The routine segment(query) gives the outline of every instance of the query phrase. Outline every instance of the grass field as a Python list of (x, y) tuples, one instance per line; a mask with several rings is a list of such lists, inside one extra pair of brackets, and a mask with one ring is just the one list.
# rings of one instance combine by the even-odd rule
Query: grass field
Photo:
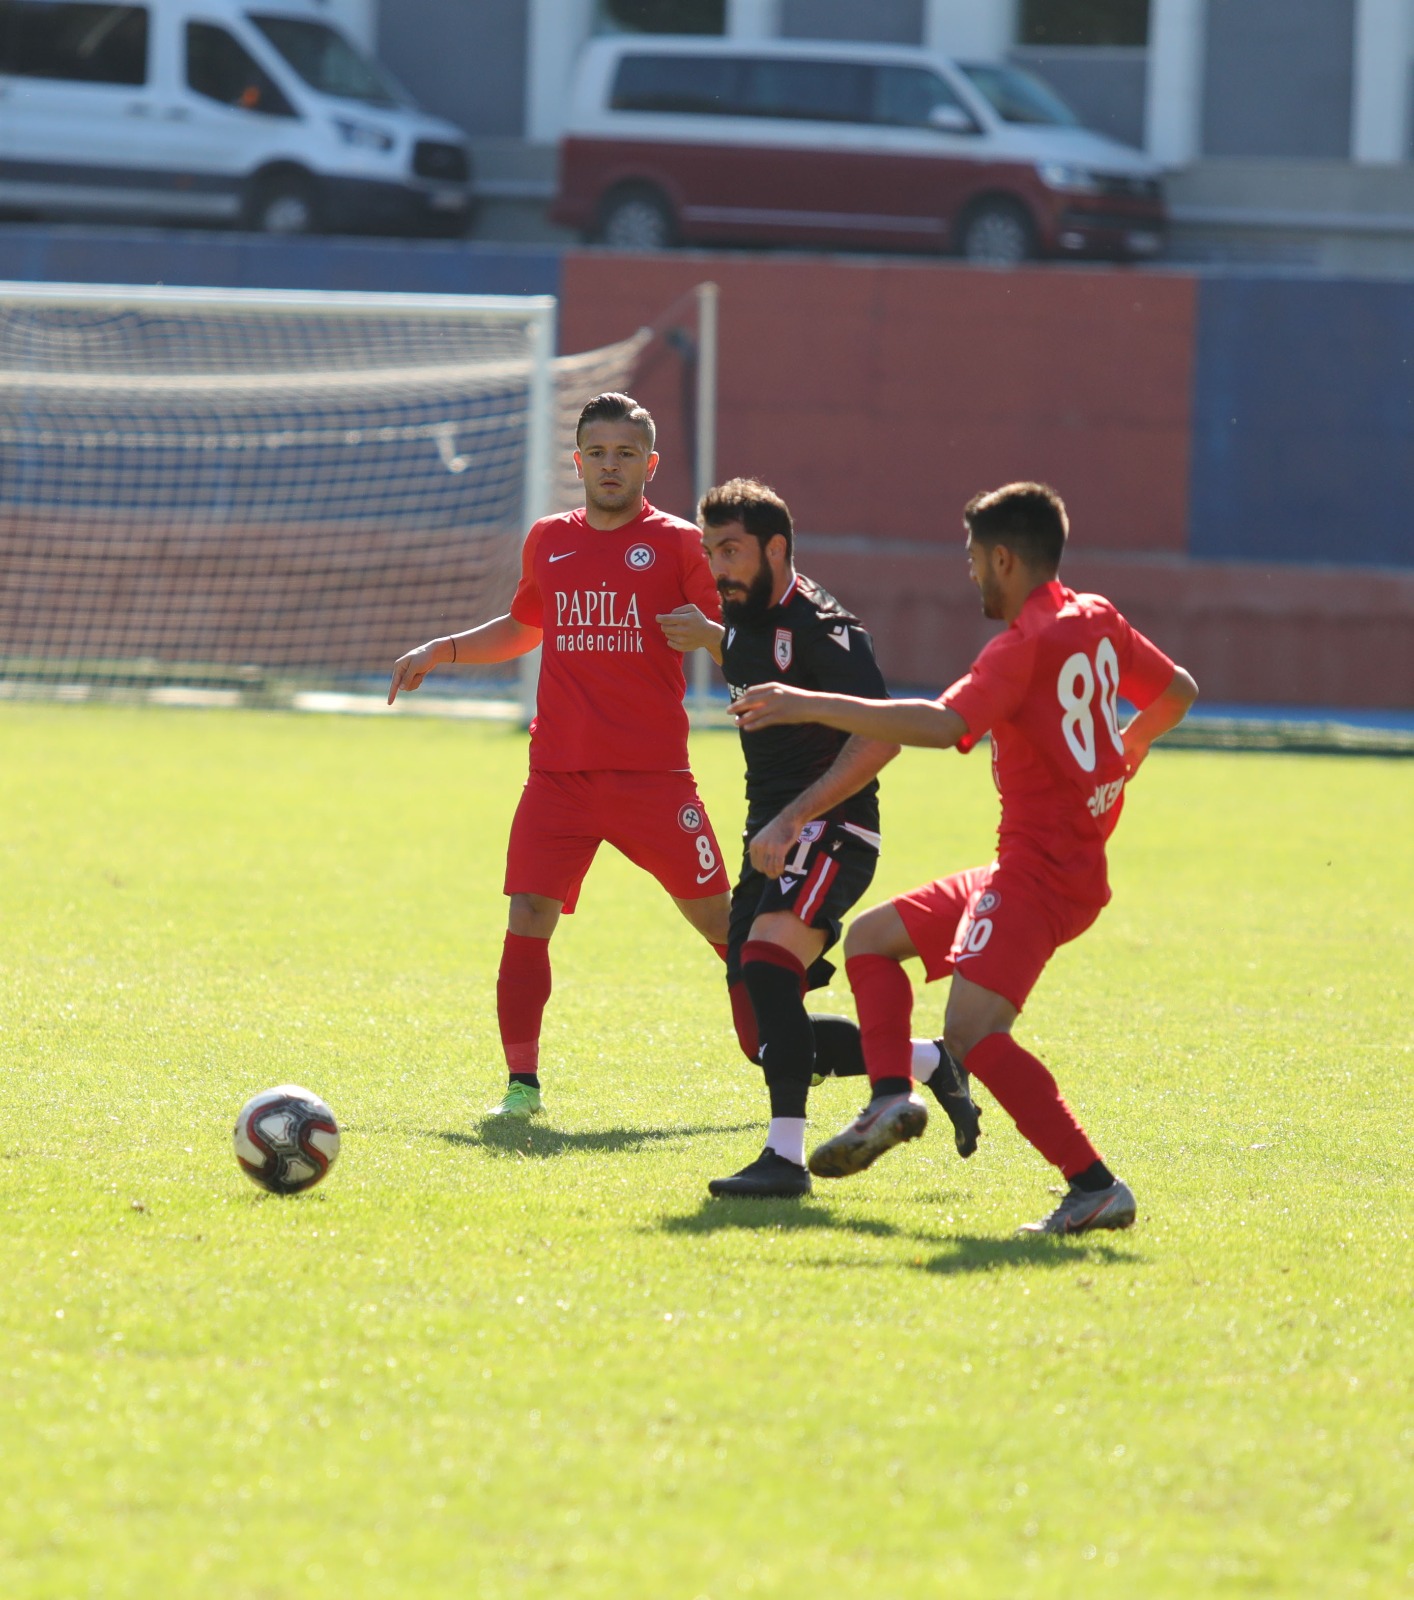
[[(1094, 930), (1054, 962), (1022, 1025), (1141, 1204), (1133, 1231), (1069, 1241), (1017, 1239), (1014, 1226), (1049, 1209), (1052, 1175), (987, 1100), (979, 1155), (958, 1163), (944, 1128), (805, 1203), (708, 1202), (703, 1184), (759, 1150), (765, 1097), (731, 1042), (719, 971), (653, 884), (606, 854), (558, 939), (545, 1056), (547, 1115), (527, 1132), (482, 1123), (501, 1086), (494, 1011), (503, 839), (524, 768), (524, 741), (512, 732), (443, 723), (13, 705), (1, 710), (0, 1169), (5, 1217), (0, 1325), (0, 1596), (15, 1597), (711, 1597), (1387, 1596), (1414, 1593), (1409, 1004), (1414, 956), (1414, 762), (1159, 751), (1136, 785), (1112, 854), (1116, 899)], [(987, 857), (996, 810), (985, 759), (915, 754), (889, 770), (878, 896)], [(250, 1092), (290, 1079), (323, 1093), (344, 1123), (343, 1154), (322, 1188), (285, 1202), (259, 1193), (233, 1164), (229, 1127)], [(741, 820), (739, 752), (726, 733), (697, 738), (697, 770), (724, 839)], [(856, 1107), (857, 1084), (827, 1084), (812, 1100), (812, 1133), (832, 1132)], [(943, 995), (927, 992), (917, 1019), (935, 1032)]]

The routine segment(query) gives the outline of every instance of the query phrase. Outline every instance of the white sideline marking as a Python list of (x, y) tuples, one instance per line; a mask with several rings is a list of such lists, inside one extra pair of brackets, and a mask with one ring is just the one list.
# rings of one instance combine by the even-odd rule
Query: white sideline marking
[(148, 692), (147, 699), (150, 704), (173, 707), (196, 708), (235, 708), (242, 704), (242, 691), (238, 689), (212, 689), (175, 685), (155, 687)]
[(465, 719), (514, 720), (522, 715), (519, 701), (506, 699), (430, 697), (425, 699), (401, 698), (390, 707), (383, 696), (320, 691), (302, 691), (293, 695), (290, 706), (297, 711), (340, 714), (434, 716)]

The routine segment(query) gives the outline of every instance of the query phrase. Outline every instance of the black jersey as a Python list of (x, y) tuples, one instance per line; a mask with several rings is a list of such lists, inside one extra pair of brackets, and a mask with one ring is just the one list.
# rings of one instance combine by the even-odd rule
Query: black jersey
[[(873, 699), (887, 699), (887, 691), (875, 659), (871, 636), (852, 614), (814, 581), (798, 575), (782, 601), (757, 621), (728, 623), (723, 640), (723, 670), (733, 700), (752, 685), (775, 682), (806, 689)], [(747, 834), (755, 833), (828, 769), (850, 736), (817, 724), (793, 724), (740, 733), (747, 773)], [(828, 819), (878, 831), (878, 781), (873, 781), (825, 814)]]

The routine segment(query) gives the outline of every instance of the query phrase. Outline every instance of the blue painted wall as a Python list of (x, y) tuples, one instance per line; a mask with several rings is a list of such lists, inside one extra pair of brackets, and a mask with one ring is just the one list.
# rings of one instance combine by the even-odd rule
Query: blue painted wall
[(560, 294), (561, 251), (552, 247), (512, 247), (454, 241), (342, 238), (282, 239), (222, 233), (33, 226), (0, 227), (0, 280), (176, 285), (195, 287), (272, 288), (490, 294)]
[(1190, 554), (1197, 559), (1414, 567), (1414, 283), (1209, 277), (1200, 283), (1195, 371), (1190, 504)]

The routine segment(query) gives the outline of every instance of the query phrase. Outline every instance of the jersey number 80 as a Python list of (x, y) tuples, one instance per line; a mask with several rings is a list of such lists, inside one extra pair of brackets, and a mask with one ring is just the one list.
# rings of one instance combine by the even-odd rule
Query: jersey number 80
[(1061, 669), (1057, 683), (1057, 697), (1063, 710), (1062, 731), (1068, 747), (1083, 772), (1090, 773), (1096, 769), (1097, 758), (1094, 704), (1098, 692), (1099, 707), (1105, 729), (1116, 751), (1122, 755), (1124, 748), (1118, 722), (1119, 665), (1114, 645), (1109, 638), (1103, 638), (1096, 649), (1093, 664), (1084, 652), (1077, 651), (1068, 658)]

